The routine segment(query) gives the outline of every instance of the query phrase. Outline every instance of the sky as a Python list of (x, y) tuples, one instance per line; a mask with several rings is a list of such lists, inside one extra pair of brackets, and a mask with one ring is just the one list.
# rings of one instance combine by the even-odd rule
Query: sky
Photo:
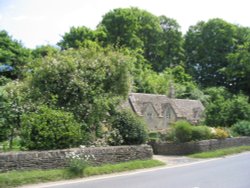
[(137, 7), (148, 11), (157, 16), (164, 15), (167, 17), (175, 19), (181, 27), (183, 34), (188, 30), (189, 26), (194, 25), (199, 21), (207, 21), (213, 18), (220, 18), (231, 23), (240, 25), (250, 27), (250, 0), (0, 0), (0, 30), (5, 30), (15, 39), (21, 42), (25, 47), (32, 48), (42, 45), (54, 45), (61, 40), (62, 36), (73, 26), (85, 26), (94, 29), (102, 19), (102, 16), (106, 13), (116, 8), (120, 8)]

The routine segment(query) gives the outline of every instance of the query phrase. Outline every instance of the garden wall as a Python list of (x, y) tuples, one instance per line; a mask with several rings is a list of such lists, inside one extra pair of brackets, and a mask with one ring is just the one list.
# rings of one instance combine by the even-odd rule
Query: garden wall
[(239, 137), (235, 138), (231, 138), (216, 140), (217, 139), (199, 141), (195, 142), (181, 143), (159, 143), (153, 142), (149, 144), (153, 147), (154, 154), (165, 155), (182, 155), (195, 153), (219, 149), (224, 148), (240, 146), (246, 145), (250, 145), (250, 137)]
[(0, 153), (0, 172), (13, 170), (30, 169), (49, 169), (65, 167), (68, 165), (68, 160), (67, 156), (73, 152), (80, 155), (90, 159), (87, 160), (93, 165), (99, 165), (107, 163), (115, 163), (128, 161), (132, 160), (147, 159), (151, 159), (153, 154), (151, 146), (147, 145), (140, 145), (138, 146), (122, 146), (106, 147), (84, 148), (79, 148), (60, 150), (39, 151), (19, 152), (14, 153), (10, 152), (6, 153)]

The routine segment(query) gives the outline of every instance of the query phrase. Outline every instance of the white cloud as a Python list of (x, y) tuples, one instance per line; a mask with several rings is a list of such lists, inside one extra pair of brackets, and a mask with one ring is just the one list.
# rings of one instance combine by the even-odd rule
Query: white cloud
[(183, 32), (187, 31), (187, 30), (190, 25), (194, 25), (201, 20), (207, 21), (208, 19), (218, 17), (232, 23), (237, 23), (246, 26), (250, 26), (249, 21), (250, 13), (249, 8), (250, 4), (250, 0), (239, 0), (235, 1), (231, 0), (212, 0), (208, 1), (192, 0), (187, 1), (185, 0), (164, 0), (166, 1), (158, 0), (105, 0), (93, 0), (89, 1), (79, 0), (26, 0), (18, 1), (20, 0), (5, 1), (5, 4), (1, 4), (1, 0), (0, 1), (0, 29), (4, 29), (11, 33), (13, 37), (22, 41), (28, 47), (34, 47), (48, 42), (54, 44), (60, 40), (60, 36), (69, 31), (70, 27), (75, 26), (85, 26), (94, 29), (96, 25), (100, 22), (104, 14), (115, 8), (132, 6), (144, 9), (158, 16), (163, 15), (177, 20), (181, 27)]
[(27, 20), (29, 18), (26, 16), (16, 16), (11, 19), (15, 21), (20, 21)]

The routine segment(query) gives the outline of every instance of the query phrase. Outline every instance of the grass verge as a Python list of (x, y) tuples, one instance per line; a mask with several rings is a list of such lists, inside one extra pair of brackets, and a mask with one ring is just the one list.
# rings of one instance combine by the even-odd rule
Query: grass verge
[[(6, 188), (19, 186), (27, 184), (32, 184), (44, 182), (63, 180), (72, 179), (81, 177), (83, 177), (78, 175), (78, 176), (71, 173), (66, 169), (57, 169), (53, 170), (41, 170), (19, 171), (13, 171), (4, 173), (0, 173), (0, 188)], [(107, 174), (138, 169), (148, 168), (165, 165), (163, 162), (155, 160), (137, 160), (135, 161), (125, 162), (117, 164), (108, 164), (96, 167), (94, 167), (90, 166), (85, 169), (83, 175), (85, 177), (95, 175)]]
[(250, 151), (250, 146), (241, 146), (239, 147), (234, 147), (222, 149), (206, 152), (199, 153), (188, 155), (188, 157), (197, 158), (213, 158), (220, 157), (228, 155), (240, 153), (246, 151)]

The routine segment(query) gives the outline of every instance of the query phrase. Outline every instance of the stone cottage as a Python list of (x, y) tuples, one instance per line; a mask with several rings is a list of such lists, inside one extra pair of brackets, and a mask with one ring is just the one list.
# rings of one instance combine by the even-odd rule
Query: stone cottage
[(129, 108), (133, 110), (137, 115), (144, 118), (148, 126), (149, 130), (153, 131), (154, 130), (163, 130), (168, 128), (172, 122), (179, 120), (186, 120), (194, 124), (198, 123), (203, 115), (204, 107), (200, 101), (198, 100), (180, 99), (170, 98), (165, 95), (152, 94), (134, 93), (130, 93), (128, 100), (124, 105), (125, 108)]

